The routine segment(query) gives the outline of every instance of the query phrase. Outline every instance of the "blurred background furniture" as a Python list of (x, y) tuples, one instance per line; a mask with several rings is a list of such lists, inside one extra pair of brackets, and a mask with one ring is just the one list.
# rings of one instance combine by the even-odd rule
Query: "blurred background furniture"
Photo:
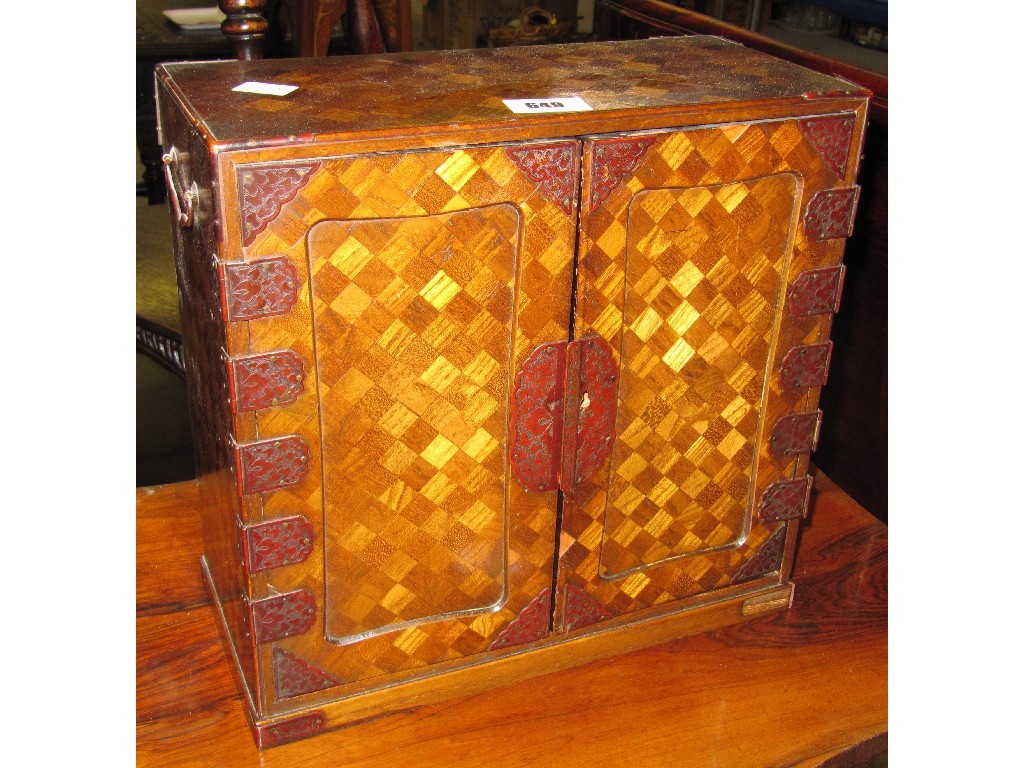
[[(145, 171), (136, 193), (145, 195), (151, 204), (163, 203), (165, 197), (159, 147), (156, 134), (153, 69), (158, 62), (189, 60), (276, 58), (290, 56), (321, 56), (330, 54), (395, 52), (412, 49), (410, 0), (221, 0), (219, 7), (225, 18), (220, 28), (199, 24), (185, 28), (171, 22), (163, 13), (175, 9), (212, 8), (214, 0), (136, 0), (137, 144)], [(341, 28), (343, 17), (347, 17), (345, 26)]]
[[(205, 24), (177, 26), (165, 16), (165, 10), (210, 8), (210, 0), (137, 0), (136, 49), (136, 136), (139, 158), (144, 169), (136, 190), (151, 206), (165, 203), (166, 195), (156, 124), (153, 71), (155, 64), (166, 61), (302, 56), (411, 50), (410, 0), (221, 0), (219, 7), (224, 20), (220, 26)], [(151, 312), (149, 304), (143, 304), (137, 318), (137, 349), (181, 377), (180, 338), (173, 315), (164, 311)], [(144, 298), (162, 301), (167, 291), (161, 283), (143, 291)], [(340, 25), (344, 15), (348, 22), (342, 35)]]

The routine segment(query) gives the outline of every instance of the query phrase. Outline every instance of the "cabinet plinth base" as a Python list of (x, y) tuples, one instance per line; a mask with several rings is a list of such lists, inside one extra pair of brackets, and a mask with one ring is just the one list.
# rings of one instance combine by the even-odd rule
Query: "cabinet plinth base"
[(364, 683), (361, 689), (348, 685), (340, 687), (338, 699), (262, 716), (256, 714), (256, 701), (245, 680), (226, 623), (220, 598), (204, 556), (201, 560), (204, 583), (217, 610), (218, 622), (256, 744), (264, 749), (408, 709), (473, 695), (551, 672), (579, 666), (589, 662), (750, 620), (752, 616), (789, 610), (795, 585), (767, 578), (674, 604), (675, 611), (643, 619), (613, 620), (568, 633), (458, 661), (460, 667), (444, 666), (418, 671), (419, 676), (381, 685), (380, 681)]

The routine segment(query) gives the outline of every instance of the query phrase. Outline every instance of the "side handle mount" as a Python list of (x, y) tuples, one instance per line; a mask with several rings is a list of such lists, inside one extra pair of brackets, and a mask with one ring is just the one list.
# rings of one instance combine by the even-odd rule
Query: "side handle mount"
[(168, 188), (171, 205), (175, 220), (181, 228), (190, 228), (195, 222), (195, 210), (198, 203), (199, 195), (198, 186), (194, 180), (183, 194), (179, 187), (179, 182), (173, 170), (174, 166), (182, 167), (183, 155), (175, 147), (171, 147), (170, 151), (162, 156), (163, 167), (165, 179)]

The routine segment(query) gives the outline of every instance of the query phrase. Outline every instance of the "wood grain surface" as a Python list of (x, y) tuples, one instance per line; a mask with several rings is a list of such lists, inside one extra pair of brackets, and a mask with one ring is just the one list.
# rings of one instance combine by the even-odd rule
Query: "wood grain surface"
[[(569, 136), (579, 133), (575, 119), (599, 124), (587, 132), (618, 130), (610, 120), (624, 113), (630, 113), (636, 130), (635, 109), (669, 112), (678, 126), (684, 113), (705, 111), (711, 106), (782, 100), (793, 107), (821, 106), (820, 98), (868, 94), (860, 87), (714, 37), (695, 36), (571, 45), (559, 45), (403, 53), (381, 56), (347, 56), (310, 59), (166, 63), (157, 69), (170, 91), (182, 94), (205, 137), (220, 144), (301, 146), (315, 137), (317, 141), (413, 134), (443, 126), (449, 142), (453, 130), (524, 129), (535, 126), (556, 128), (554, 135)], [(524, 115), (512, 113), (501, 100), (569, 97), (580, 96), (594, 111), (560, 115)], [(282, 98), (231, 90), (247, 80), (297, 87)]]
[(137, 490), (137, 764), (143, 766), (440, 766), (526, 765), (531, 766), (844, 766), (884, 751), (887, 726), (887, 529), (818, 472), (808, 525), (802, 528), (794, 574), (796, 597), (790, 611), (525, 681), (447, 703), (416, 707), (260, 753), (254, 746), (209, 603), (203, 591), (198, 561), (201, 549), (195, 482)]
[(595, 8), (595, 31), (599, 40), (644, 38), (668, 35), (712, 35), (739, 43), (744, 46), (862, 86), (872, 92), (870, 119), (887, 125), (888, 105), (888, 77), (842, 61), (817, 54), (786, 44), (762, 34), (710, 16), (657, 0), (597, 0)]

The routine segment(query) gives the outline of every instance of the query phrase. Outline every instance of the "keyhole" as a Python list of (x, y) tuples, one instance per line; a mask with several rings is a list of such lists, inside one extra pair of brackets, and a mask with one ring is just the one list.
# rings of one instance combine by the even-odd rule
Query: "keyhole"
[(580, 406), (580, 412), (581, 412), (588, 408), (591, 403), (588, 392), (584, 392), (582, 400)]

